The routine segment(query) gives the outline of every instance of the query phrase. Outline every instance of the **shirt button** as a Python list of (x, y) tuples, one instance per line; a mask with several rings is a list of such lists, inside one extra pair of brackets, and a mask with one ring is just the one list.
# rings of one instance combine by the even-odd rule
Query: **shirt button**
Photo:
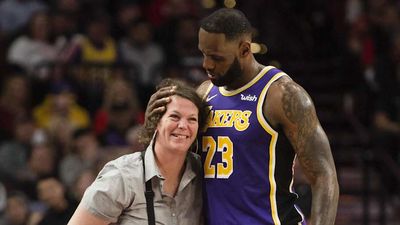
[(174, 213), (172, 213), (172, 216), (175, 217), (177, 215)]

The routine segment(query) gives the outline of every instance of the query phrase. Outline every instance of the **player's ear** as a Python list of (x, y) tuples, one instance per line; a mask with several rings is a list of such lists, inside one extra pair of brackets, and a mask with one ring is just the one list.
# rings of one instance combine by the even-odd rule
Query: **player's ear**
[(239, 47), (240, 55), (241, 57), (245, 57), (249, 55), (250, 53), (251, 55), (251, 43), (247, 41), (241, 41)]

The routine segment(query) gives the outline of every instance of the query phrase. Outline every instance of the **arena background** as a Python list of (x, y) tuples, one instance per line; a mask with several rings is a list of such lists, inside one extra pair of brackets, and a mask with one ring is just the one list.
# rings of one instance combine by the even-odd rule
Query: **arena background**
[[(336, 224), (391, 225), (400, 223), (400, 32), (400, 2), (393, 0), (340, 0), (334, 1), (312, 0), (254, 0), (248, 1), (215, 0), (0, 0), (0, 75), (1, 81), (0, 116), (0, 225), (9, 225), (4, 218), (8, 212), (14, 219), (14, 224), (39, 224), (43, 214), (49, 211), (59, 224), (66, 224), (82, 194), (104, 163), (123, 154), (140, 150), (136, 135), (138, 128), (143, 122), (144, 110), (149, 97), (158, 81), (166, 76), (184, 79), (195, 86), (207, 78), (201, 66), (203, 57), (197, 48), (197, 32), (199, 19), (219, 7), (234, 7), (241, 10), (247, 15), (255, 29), (252, 49), (260, 62), (281, 68), (308, 91), (314, 101), (320, 121), (329, 138), (337, 169), (340, 187), (340, 197)], [(300, 194), (299, 205), (307, 216), (310, 209), (310, 189), (300, 169), (296, 171), (295, 189)]]

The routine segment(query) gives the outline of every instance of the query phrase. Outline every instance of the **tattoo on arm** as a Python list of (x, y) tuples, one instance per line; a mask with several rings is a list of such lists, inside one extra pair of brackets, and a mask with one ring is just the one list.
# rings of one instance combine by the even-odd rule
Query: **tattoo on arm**
[(289, 134), (292, 141), (296, 150), (300, 151), (304, 149), (308, 139), (309, 139), (312, 134), (314, 128), (317, 121), (313, 105), (310, 98), (306, 93), (300, 86), (293, 82), (281, 82), (279, 85), (283, 86), (282, 106), (286, 117), (291, 123), (296, 124), (297, 128), (297, 132), (295, 135), (293, 132)]
[(280, 84), (283, 85), (282, 107), (286, 117), (296, 128), (288, 130), (287, 134), (299, 158), (303, 167), (307, 172), (308, 177), (312, 182), (321, 172), (326, 170), (327, 163), (331, 163), (329, 159), (331, 159), (329, 143), (324, 132), (319, 125), (314, 106), (309, 96), (304, 89), (294, 82), (285, 82)]
[(285, 130), (286, 134), (291, 142), (298, 156), (298, 158), (305, 173), (312, 185), (313, 189), (313, 200), (311, 218), (312, 224), (334, 224), (338, 197), (338, 188), (335, 168), (328, 140), (323, 130), (319, 124), (315, 109), (310, 97), (303, 88), (293, 82), (280, 82), (281, 90), (283, 90), (281, 102), (283, 111), (285, 116), (290, 123), (290, 128)]

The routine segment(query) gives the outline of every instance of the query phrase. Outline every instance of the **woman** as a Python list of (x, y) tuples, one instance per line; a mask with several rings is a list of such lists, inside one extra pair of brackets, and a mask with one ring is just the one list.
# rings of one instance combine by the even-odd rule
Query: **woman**
[(154, 207), (149, 208), (154, 211), (156, 224), (173, 224), (192, 225), (201, 224), (201, 210), (202, 206), (201, 187), (201, 164), (198, 156), (190, 151), (192, 146), (196, 146), (196, 138), (205, 123), (207, 115), (207, 107), (193, 89), (182, 83), (168, 79), (163, 81), (158, 89), (172, 85), (176, 86), (175, 95), (171, 96), (171, 101), (166, 107), (167, 109), (164, 114), (154, 114), (149, 120), (140, 138), (148, 147), (144, 153), (139, 152), (123, 156), (107, 164), (99, 174), (94, 183), (87, 189), (81, 202), (68, 224), (73, 225), (89, 224), (98, 225), (105, 225), (110, 223), (125, 224), (148, 224), (148, 214), (146, 200), (144, 193), (146, 189), (145, 184), (150, 184), (151, 188), (154, 193), (154, 200), (147, 203), (154, 203)]

